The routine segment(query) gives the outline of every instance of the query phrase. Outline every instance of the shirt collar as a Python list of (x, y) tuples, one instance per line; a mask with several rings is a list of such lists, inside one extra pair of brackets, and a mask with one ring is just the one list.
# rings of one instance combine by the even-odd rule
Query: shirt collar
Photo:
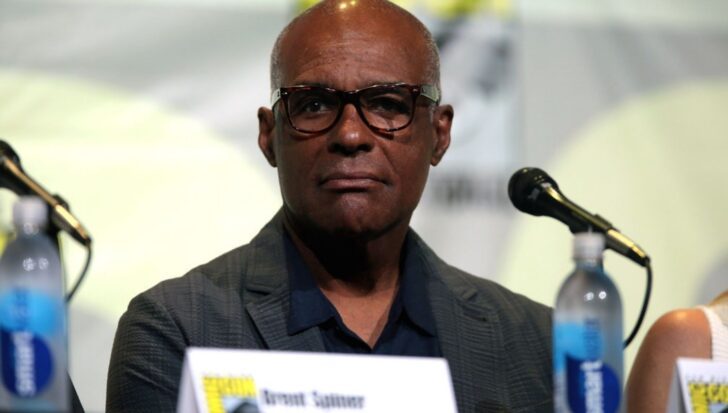
[[(317, 286), (313, 277), (293, 243), (289, 235), (285, 232), (284, 241), (290, 288), (290, 307), (288, 317), (287, 331), (290, 336), (312, 327), (317, 326), (337, 317), (336, 310)], [(425, 273), (420, 250), (409, 233), (405, 240), (402, 257), (400, 287), (393, 304), (393, 311), (389, 313), (394, 316), (400, 307), (409, 320), (428, 334), (432, 336), (436, 335), (435, 323), (429, 302), (429, 295), (427, 291), (427, 282), (429, 275)]]
[(336, 316), (336, 310), (317, 286), (314, 279), (288, 234), (284, 233), (285, 254), (289, 276), (290, 296), (290, 304), (287, 327), (288, 334), (292, 335), (321, 324)]
[(427, 286), (430, 275), (426, 273), (421, 252), (411, 234), (408, 234), (405, 240), (401, 268), (401, 272), (400, 289), (398, 295), (401, 299), (403, 309), (408, 318), (416, 325), (432, 336), (436, 335), (435, 323), (431, 308)]

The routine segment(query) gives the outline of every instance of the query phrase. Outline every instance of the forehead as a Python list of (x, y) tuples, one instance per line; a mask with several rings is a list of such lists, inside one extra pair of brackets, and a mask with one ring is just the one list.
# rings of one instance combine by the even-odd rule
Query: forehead
[(350, 16), (316, 15), (303, 19), (291, 28), (281, 41), (279, 61), (279, 68), (282, 85), (288, 86), (296, 84), (319, 83), (337, 88), (352, 89), (379, 83), (407, 82), (417, 84), (426, 82), (427, 46), (421, 31), (410, 21), (396, 15), (361, 15)]

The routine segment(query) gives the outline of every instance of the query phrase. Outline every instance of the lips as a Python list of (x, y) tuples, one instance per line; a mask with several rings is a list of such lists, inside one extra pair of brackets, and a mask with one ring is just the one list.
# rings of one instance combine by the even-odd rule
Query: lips
[(363, 171), (348, 172), (339, 171), (327, 174), (320, 180), (320, 186), (325, 189), (339, 192), (356, 191), (367, 191), (383, 185), (387, 182), (375, 173)]

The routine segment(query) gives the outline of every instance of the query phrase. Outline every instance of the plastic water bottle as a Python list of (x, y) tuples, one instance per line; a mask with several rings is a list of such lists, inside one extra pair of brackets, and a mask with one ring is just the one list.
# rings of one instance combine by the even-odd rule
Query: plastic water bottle
[(67, 356), (66, 315), (61, 265), (55, 246), (43, 231), (47, 221), (47, 207), (40, 199), (32, 197), (21, 197), (15, 204), (13, 210), (13, 222), (17, 237), (8, 244), (0, 260), (0, 369), (1, 373), (0, 394), (0, 411), (25, 412), (69, 412), (69, 388), (67, 376)]
[(623, 356), (622, 305), (619, 293), (615, 285), (603, 270), (602, 257), (605, 242), (602, 234), (584, 233), (575, 235), (573, 253), (575, 268), (563, 284), (559, 292), (554, 312), (553, 356), (555, 404), (555, 412), (590, 413), (612, 413), (622, 410)]

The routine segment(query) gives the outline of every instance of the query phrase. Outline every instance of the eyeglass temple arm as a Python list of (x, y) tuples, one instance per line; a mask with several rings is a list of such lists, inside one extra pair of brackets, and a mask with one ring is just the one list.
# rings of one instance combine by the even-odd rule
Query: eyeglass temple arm
[(282, 91), (279, 87), (279, 89), (274, 90), (271, 96), (271, 107), (272, 107), (281, 99), (282, 95)]
[(422, 85), (421, 90), (421, 94), (436, 103), (439, 103), (440, 99), (440, 95), (439, 91), (437, 87), (432, 85)]

